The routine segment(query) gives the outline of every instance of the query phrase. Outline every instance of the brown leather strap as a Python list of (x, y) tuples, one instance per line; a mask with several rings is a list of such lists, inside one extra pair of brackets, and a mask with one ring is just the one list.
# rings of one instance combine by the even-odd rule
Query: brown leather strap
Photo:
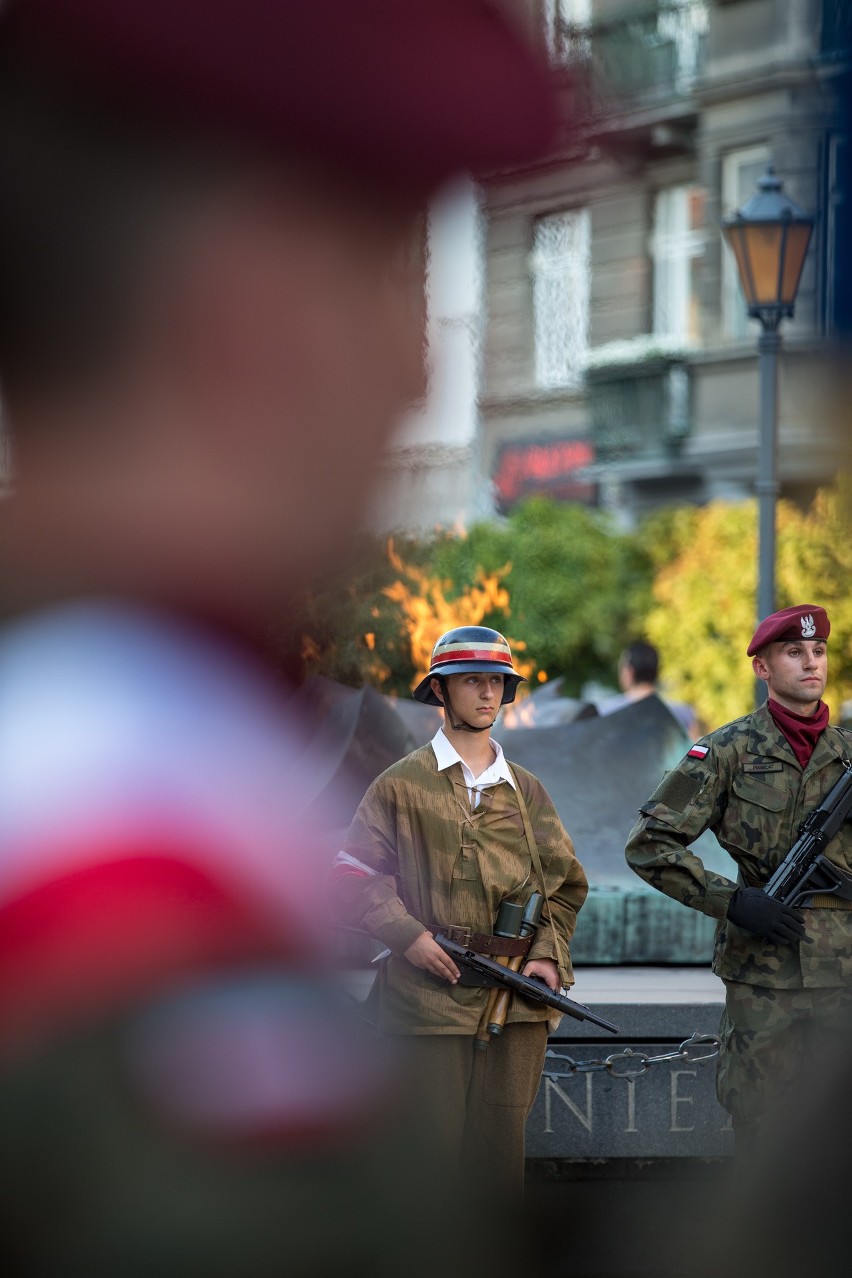
[(428, 930), (434, 934), (441, 933), (449, 939), (478, 953), (493, 957), (506, 957), (525, 956), (531, 947), (532, 937), (505, 937), (474, 932), (467, 927), (453, 925), (427, 924)]
[(555, 926), (539, 851), (532, 829), (527, 808), (520, 785), (516, 779), (516, 792), (528, 847), (531, 855), (532, 862), (538, 876), (547, 911), (547, 917), (550, 927), (554, 951), (554, 960), (561, 972), (562, 966), (562, 951)]

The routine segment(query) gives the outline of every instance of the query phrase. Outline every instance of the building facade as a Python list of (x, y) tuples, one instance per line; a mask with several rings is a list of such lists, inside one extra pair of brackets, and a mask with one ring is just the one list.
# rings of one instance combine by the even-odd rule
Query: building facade
[(493, 175), (481, 192), (485, 233), (484, 348), (479, 402), (482, 462), (499, 510), (535, 490), (608, 507), (626, 524), (662, 503), (745, 498), (754, 488), (758, 417), (757, 322), (747, 319), (733, 258), (721, 240), (720, 220), (745, 202), (770, 163), (790, 196), (817, 217), (793, 320), (784, 322), (779, 398), (779, 473), (782, 495), (804, 502), (837, 471), (836, 427), (826, 391), (832, 333), (837, 329), (839, 257), (846, 251), (839, 220), (846, 141), (839, 86), (852, 44), (852, 4), (839, 0), (514, 0), (516, 15), (545, 46), (559, 78), (563, 121), (553, 153), (531, 170)]
[(485, 320), (484, 296), (485, 242), (482, 193), (471, 180), (461, 180), (446, 190), (431, 205), (424, 240), (426, 259), (426, 335), (429, 381), (425, 402), (409, 415), (386, 453), (380, 485), (370, 514), (373, 529), (427, 535), (439, 527), (460, 527), (493, 514), (494, 504), (483, 455), (480, 414), (481, 360)]

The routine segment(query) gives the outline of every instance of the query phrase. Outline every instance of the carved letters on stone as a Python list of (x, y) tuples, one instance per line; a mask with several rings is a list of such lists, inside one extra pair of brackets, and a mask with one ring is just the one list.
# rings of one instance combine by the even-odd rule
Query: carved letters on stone
[(532, 1156), (622, 1156), (631, 1151), (637, 1156), (682, 1152), (692, 1155), (698, 1152), (712, 1155), (729, 1151), (730, 1122), (715, 1098), (714, 1069), (698, 1066), (688, 1069), (673, 1061), (671, 1067), (657, 1066), (636, 1077), (614, 1077), (603, 1071), (580, 1072), (556, 1078), (545, 1075), (528, 1126), (528, 1153)]

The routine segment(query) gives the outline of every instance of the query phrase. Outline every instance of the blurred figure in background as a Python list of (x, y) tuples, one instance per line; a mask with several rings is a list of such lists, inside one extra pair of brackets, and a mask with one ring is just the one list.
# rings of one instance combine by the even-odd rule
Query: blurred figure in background
[(621, 654), (618, 664), (618, 681), (621, 692), (597, 702), (598, 713), (602, 715), (613, 713), (650, 695), (659, 695), (673, 715), (677, 718), (689, 736), (694, 739), (702, 730), (693, 708), (685, 703), (675, 702), (661, 695), (658, 688), (659, 668), (659, 654), (657, 648), (645, 641), (639, 640), (630, 644)]
[[(359, 1269), (419, 1272), (401, 1196), (419, 1192), (417, 1166), (404, 1183), (393, 1166), (392, 1084), (326, 984), (320, 861), (299, 821), (302, 744), (265, 666), (264, 636), (282, 601), (337, 561), (368, 500), (374, 463), (394, 423), (423, 387), (420, 239), (425, 200), (450, 175), (532, 157), (550, 134), (550, 90), (529, 51), (481, 0), (327, 0), (148, 0), (10, 0), (0, 7), (0, 389), (13, 440), (14, 494), (0, 514), (0, 575), (5, 623), (0, 631), (0, 1178), (5, 1208), (0, 1253), (6, 1272), (113, 1274), (297, 1274)], [(396, 1221), (377, 1242), (372, 1204), (385, 1193)]]

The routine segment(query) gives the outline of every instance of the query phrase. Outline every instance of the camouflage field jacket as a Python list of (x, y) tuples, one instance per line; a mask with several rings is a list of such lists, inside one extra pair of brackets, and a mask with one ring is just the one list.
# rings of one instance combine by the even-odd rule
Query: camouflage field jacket
[[(381, 966), (377, 986), (380, 1025), (384, 1031), (418, 1034), (475, 1034), (489, 990), (437, 984), (402, 956), (428, 924), (461, 925), (486, 934), (492, 933), (497, 910), (503, 899), (523, 900), (540, 887), (527, 843), (517, 795), (505, 781), (484, 792), (479, 807), (472, 809), (460, 763), (439, 771), (430, 743), (393, 765), (373, 782), (361, 803), (344, 842), (344, 854), (354, 872), (331, 876), (331, 896), (338, 917), (370, 932), (393, 951), (389, 961)], [(510, 766), (523, 796), (540, 858), (559, 949), (556, 953), (550, 922), (543, 921), (534, 936), (528, 959), (551, 958), (557, 962), (564, 985), (573, 983), (569, 947), (578, 911), (587, 894), (586, 877), (546, 790), (534, 776), (517, 765)], [(512, 996), (508, 1021), (546, 1020), (548, 1009)]]
[[(684, 904), (718, 919), (713, 968), (723, 979), (784, 988), (837, 986), (852, 978), (852, 909), (806, 908), (807, 937), (798, 945), (775, 945), (727, 922), (726, 911), (736, 883), (707, 869), (688, 845), (709, 828), (739, 867), (739, 881), (754, 887), (765, 883), (797, 837), (803, 818), (820, 803), (839, 777), (843, 760), (852, 757), (852, 733), (829, 725), (822, 734), (804, 772), (765, 706), (703, 737), (697, 748), (708, 747), (704, 757), (687, 756), (667, 774), (641, 810), (641, 817), (629, 835), (626, 851), (628, 865), (648, 883)], [(846, 824), (826, 849), (826, 855), (843, 869), (852, 873), (852, 825)]]

